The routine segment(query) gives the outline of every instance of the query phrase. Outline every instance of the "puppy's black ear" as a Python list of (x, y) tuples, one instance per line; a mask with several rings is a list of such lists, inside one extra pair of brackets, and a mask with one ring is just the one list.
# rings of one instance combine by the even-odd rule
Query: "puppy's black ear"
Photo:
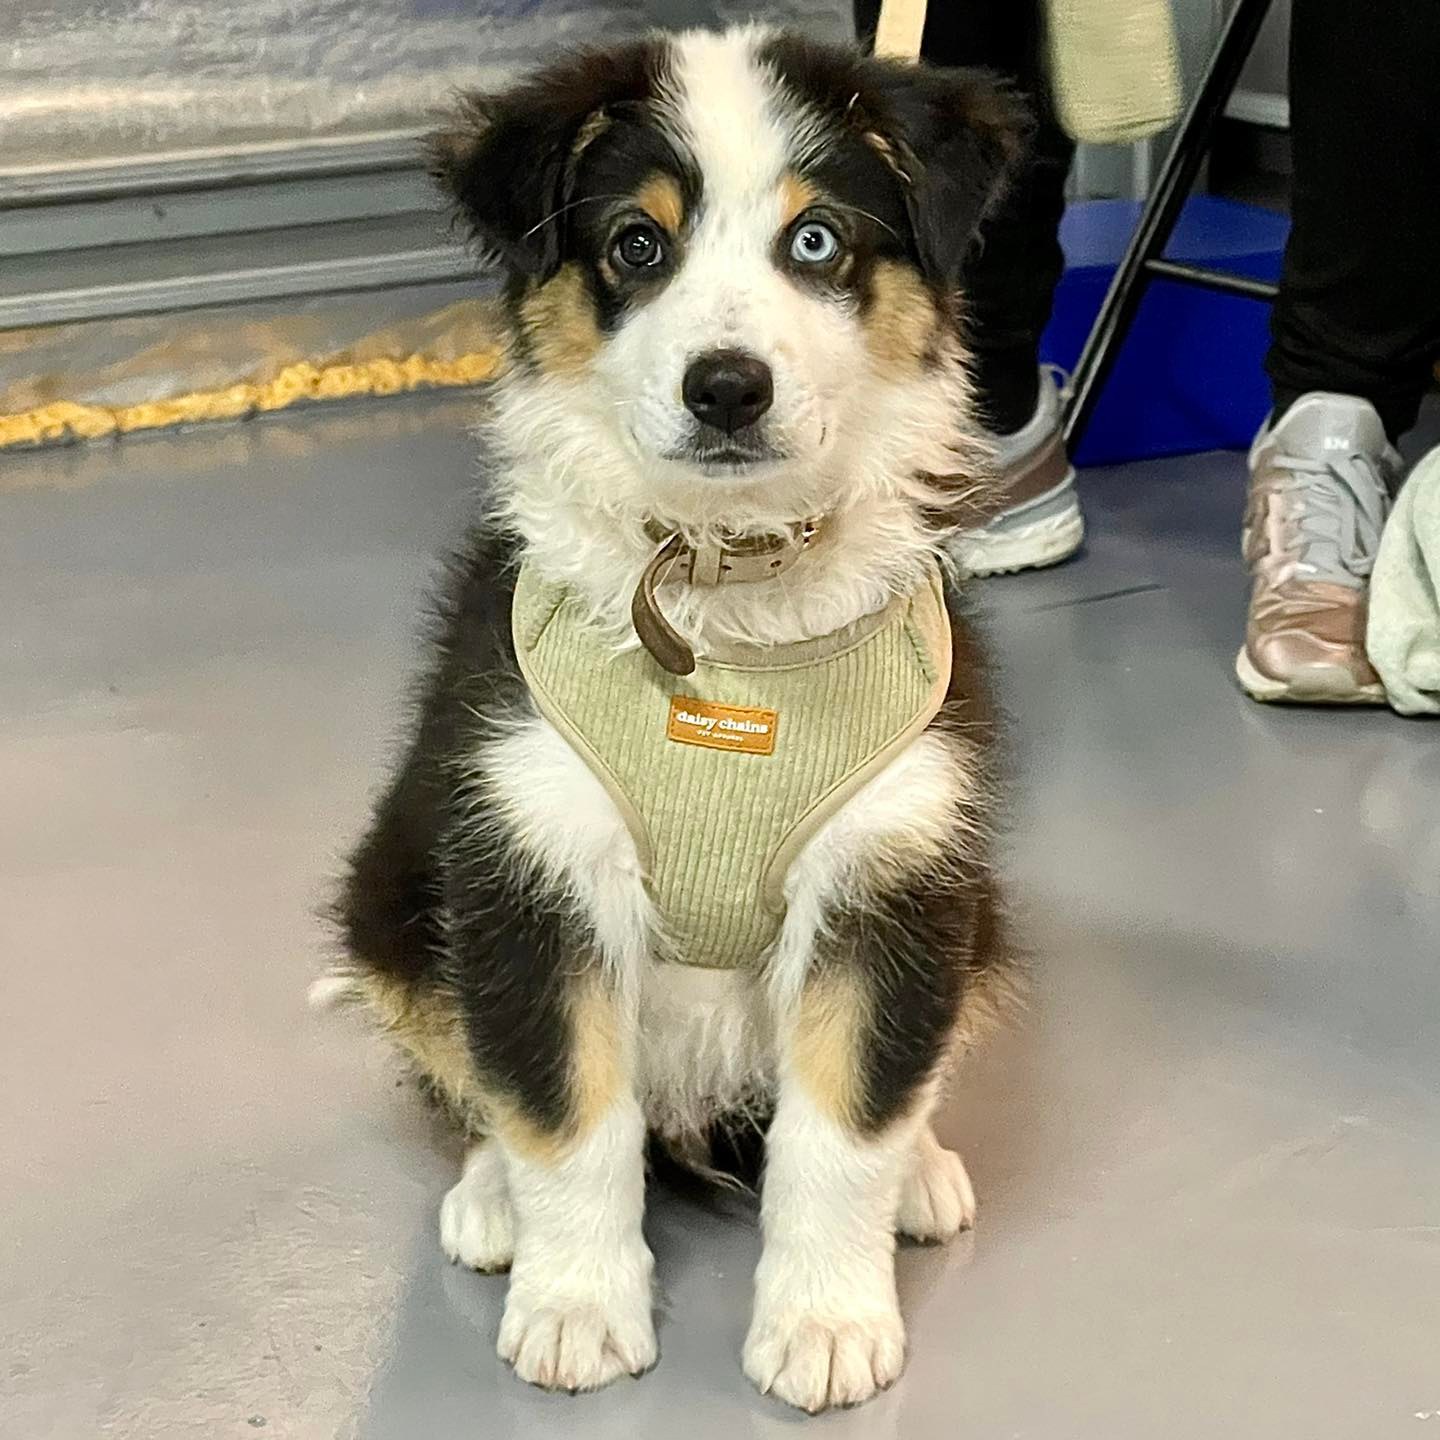
[(1027, 105), (1015, 91), (987, 71), (940, 69), (870, 60), (866, 98), (872, 130), (867, 136), (900, 176), (921, 261), (931, 279), (953, 286), (977, 227), (1027, 153), (1035, 124)]
[(609, 108), (642, 103), (651, 95), (662, 55), (656, 43), (646, 42), (615, 50), (575, 55), (512, 89), (493, 96), (473, 93), (461, 99), (448, 125), (429, 137), (427, 148), (431, 174), (455, 202), (487, 262), (498, 263), (517, 273), (546, 278), (559, 266), (578, 162), (587, 144), (606, 128)]

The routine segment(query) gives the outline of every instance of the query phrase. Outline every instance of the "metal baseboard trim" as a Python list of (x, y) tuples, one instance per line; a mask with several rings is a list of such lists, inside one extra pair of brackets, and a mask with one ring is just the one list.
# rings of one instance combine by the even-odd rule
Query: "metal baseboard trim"
[(271, 299), (369, 291), (401, 286), (457, 281), (475, 273), (474, 260), (462, 250), (430, 248), (386, 254), (344, 257), (287, 265), (279, 265), (0, 297), (0, 331), (113, 318), (152, 315), (236, 305)]
[(325, 175), (363, 174), (378, 171), (416, 169), (421, 165), (423, 129), (413, 129), (318, 141), (282, 141), (221, 149), (184, 151), (110, 161), (0, 169), (0, 208), (20, 208), (192, 190), (206, 190)]

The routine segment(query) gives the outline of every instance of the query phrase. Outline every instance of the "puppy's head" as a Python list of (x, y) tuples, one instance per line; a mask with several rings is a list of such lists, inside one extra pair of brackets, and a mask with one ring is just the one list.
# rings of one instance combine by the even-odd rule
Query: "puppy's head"
[(957, 424), (964, 391), (954, 298), (961, 262), (983, 213), (1023, 144), (1024, 118), (1014, 99), (986, 76), (885, 63), (757, 29), (653, 39), (626, 49), (571, 58), (500, 96), (471, 96), (433, 146), (434, 168), (486, 256), (507, 270), (516, 355), (507, 411), (589, 468), (598, 504), (687, 523), (746, 527), (832, 508), (925, 465)]

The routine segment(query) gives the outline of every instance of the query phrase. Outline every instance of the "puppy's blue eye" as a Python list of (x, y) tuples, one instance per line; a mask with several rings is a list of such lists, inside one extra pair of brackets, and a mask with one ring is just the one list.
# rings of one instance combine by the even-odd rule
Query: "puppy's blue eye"
[(643, 270), (659, 265), (664, 260), (664, 248), (659, 234), (652, 226), (638, 223), (627, 226), (616, 238), (613, 248), (615, 259), (623, 266), (630, 269)]
[(790, 250), (791, 257), (801, 264), (821, 264), (832, 260), (839, 254), (840, 244), (834, 232), (827, 225), (818, 221), (810, 221), (801, 225), (793, 234)]

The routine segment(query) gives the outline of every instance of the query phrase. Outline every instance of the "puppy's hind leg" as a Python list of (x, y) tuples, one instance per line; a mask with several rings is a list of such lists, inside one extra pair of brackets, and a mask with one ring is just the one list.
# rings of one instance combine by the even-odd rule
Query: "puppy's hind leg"
[(927, 1122), (917, 1134), (901, 1189), (895, 1227), (901, 1236), (924, 1243), (946, 1242), (974, 1225), (976, 1206), (974, 1191), (960, 1155), (942, 1146)]
[(441, 1246), (449, 1260), (488, 1274), (510, 1268), (514, 1252), (514, 1221), (503, 1152), (497, 1140), (487, 1138), (471, 1142), (466, 1153), (461, 1178), (443, 1198), (439, 1220)]

